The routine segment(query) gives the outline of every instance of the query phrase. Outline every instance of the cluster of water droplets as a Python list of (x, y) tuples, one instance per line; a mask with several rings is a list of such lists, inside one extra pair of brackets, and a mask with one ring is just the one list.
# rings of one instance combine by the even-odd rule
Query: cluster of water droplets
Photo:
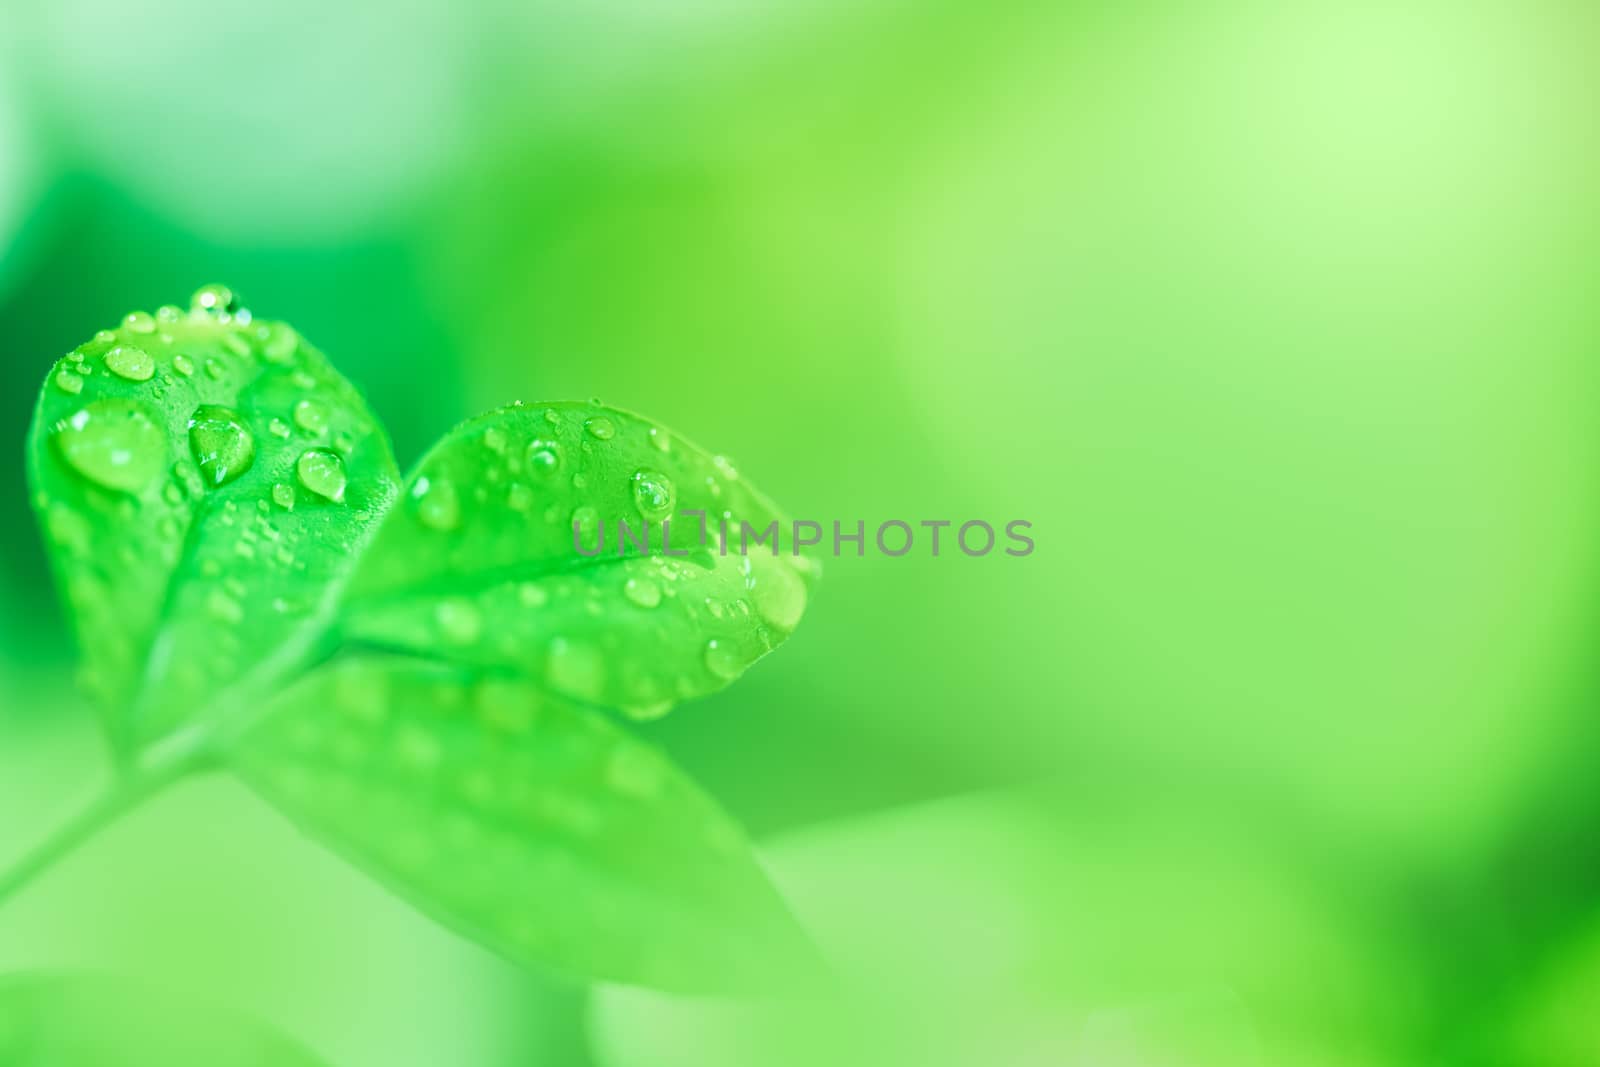
[[(285, 324), (256, 322), (224, 286), (207, 286), (196, 293), (187, 312), (172, 306), (128, 315), (116, 330), (105, 330), (57, 364), (52, 385), (79, 404), (51, 426), (52, 445), (67, 469), (93, 491), (80, 498), (42, 493), (38, 501), (49, 538), (80, 564), (68, 580), (68, 595), (86, 606), (109, 601), (94, 588), (109, 561), (136, 567), (153, 555), (169, 568), (191, 555), (188, 592), (209, 627), (206, 656), (172, 666), (197, 686), (235, 668), (237, 657), (249, 654), (238, 631), (247, 616), (250, 590), (245, 582), (271, 571), (303, 571), (308, 566), (298, 524), (284, 520), (306, 502), (343, 506), (349, 481), (344, 458), (355, 446), (348, 432), (336, 432), (327, 405), (312, 393), (318, 383), (305, 368), (298, 334)], [(268, 373), (305, 395), (267, 423), (262, 438), (226, 397)], [(128, 531), (111, 554), (95, 545), (84, 505), (127, 523)], [(266, 454), (282, 465), (283, 476), (254, 490), (211, 497), (258, 466)], [(274, 614), (293, 615), (309, 608), (291, 597), (277, 596), (259, 605)], [(207, 537), (189, 539), (191, 525), (206, 515)], [(303, 441), (294, 461), (278, 458), (297, 436)], [(187, 423), (169, 424), (188, 401)]]
[[(196, 291), (187, 312), (167, 305), (154, 314), (138, 311), (128, 314), (118, 330), (101, 330), (90, 343), (62, 359), (53, 377), (56, 388), (70, 396), (81, 396), (96, 374), (145, 387), (157, 402), (188, 380), (243, 383), (259, 364), (293, 370), (293, 384), (308, 391), (318, 384), (312, 376), (294, 368), (300, 348), (298, 333), (284, 323), (257, 323), (226, 286), (210, 285)], [(136, 396), (114, 395), (91, 400), (55, 426), (55, 445), (72, 471), (98, 487), (138, 498), (169, 464), (167, 436), (152, 408)], [(348, 479), (342, 455), (354, 446), (347, 433), (332, 434), (332, 449), (321, 444), (329, 436), (331, 417), (324, 402), (307, 395), (281, 417), (273, 416), (267, 425), (269, 435), (287, 441), (297, 429), (319, 444), (302, 451), (293, 474), (303, 490), (322, 500), (343, 504)], [(257, 457), (257, 443), (247, 420), (226, 405), (201, 402), (193, 410), (188, 421), (188, 446), (205, 485), (214, 489), (229, 484), (250, 470)], [(205, 339), (209, 329), (217, 329), (226, 355), (206, 356), (173, 350), (182, 332)]]
[[(740, 477), (731, 461), (676, 448), (668, 432), (616, 414), (555, 407), (529, 410), (469, 430), (427, 463), (408, 489), (405, 509), (440, 568), (461, 574), (505, 568), (513, 574), (531, 561), (533, 573), (447, 596), (420, 595), (405, 612), (374, 623), (374, 634), (409, 645), (454, 649), (474, 660), (534, 671), (555, 691), (585, 703), (619, 707), (637, 718), (650, 718), (734, 679), (796, 626), (807, 602), (806, 584), (787, 560), (702, 549), (686, 558), (663, 556), (661, 523), (672, 520), (674, 548), (691, 546), (700, 529), (692, 517), (679, 522), (678, 508), (705, 508), (708, 498), (721, 498)], [(592, 546), (603, 523), (609, 560), (604, 566), (566, 567), (575, 543)], [(649, 553), (618, 549), (617, 522), (640, 534), (649, 523)], [(720, 507), (720, 517), (736, 522), (731, 509)]]

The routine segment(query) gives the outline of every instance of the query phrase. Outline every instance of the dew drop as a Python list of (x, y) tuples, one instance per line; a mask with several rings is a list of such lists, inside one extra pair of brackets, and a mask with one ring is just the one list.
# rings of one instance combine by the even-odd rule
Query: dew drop
[(661, 452), (669, 452), (671, 447), (670, 435), (664, 430), (658, 427), (651, 427), (648, 431), (648, 440), (652, 447)]
[(308, 491), (336, 503), (344, 503), (347, 479), (342, 461), (335, 453), (313, 448), (303, 453), (297, 463), (297, 472), (300, 482)]
[(623, 591), (626, 598), (637, 606), (648, 609), (655, 608), (660, 604), (662, 596), (660, 588), (653, 582), (646, 578), (631, 577), (625, 582)]
[(231, 482), (250, 468), (255, 458), (255, 439), (237, 413), (228, 408), (215, 405), (203, 405), (196, 409), (189, 421), (190, 446), (204, 483), (214, 488)]
[(124, 321), (125, 327), (130, 331), (141, 334), (149, 334), (154, 332), (156, 328), (156, 321), (148, 312), (136, 311), (128, 314)]
[(130, 345), (118, 345), (108, 351), (105, 358), (108, 369), (124, 379), (141, 382), (149, 380), (154, 373), (155, 367), (153, 359), (143, 349)]
[(576, 534), (581, 537), (586, 546), (595, 538), (599, 524), (598, 512), (592, 506), (584, 505), (574, 510), (570, 520)]
[(507, 441), (504, 432), (497, 427), (489, 427), (484, 431), (483, 442), (489, 450), (501, 455), (505, 450)]
[(622, 706), (618, 709), (630, 719), (641, 722), (648, 722), (660, 719), (673, 709), (674, 703), (670, 700), (632, 702)]
[(159, 323), (166, 324), (176, 323), (180, 316), (180, 309), (173, 305), (164, 305), (157, 309), (156, 318)]
[(227, 312), (236, 308), (236, 298), (230, 288), (220, 284), (210, 284), (198, 289), (191, 298), (191, 310), (207, 312)]
[(176, 372), (186, 377), (191, 376), (194, 372), (195, 368), (193, 362), (186, 356), (180, 354), (173, 357), (173, 367)]
[(214, 589), (208, 597), (207, 606), (212, 616), (221, 622), (231, 625), (236, 625), (243, 621), (244, 613), (242, 606), (237, 600), (223, 589)]
[(435, 481), (421, 477), (413, 488), (412, 495), (416, 502), (417, 514), (420, 521), (431, 529), (443, 532), (455, 530), (459, 526), (461, 513), (458, 493), (453, 483), (443, 479)]
[(675, 502), (675, 486), (669, 477), (656, 470), (645, 468), (634, 473), (632, 483), (633, 497), (641, 515), (650, 520), (659, 519), (670, 513)]
[(91, 403), (59, 425), (55, 439), (63, 459), (82, 476), (104, 487), (130, 493), (137, 492), (150, 482), (166, 464), (166, 437), (138, 403), (124, 399), (105, 399)]
[(536, 439), (529, 444), (526, 457), (527, 466), (530, 474), (535, 477), (549, 477), (557, 471), (561, 463), (561, 450), (558, 443)]
[(86, 556), (92, 551), (93, 538), (88, 522), (81, 516), (63, 504), (54, 504), (49, 507), (46, 523), (48, 532), (54, 542), (62, 546), (75, 555)]
[(269, 423), (268, 430), (274, 436), (283, 439), (288, 438), (291, 434), (291, 429), (289, 425), (281, 419), (277, 418), (273, 418)]
[(550, 643), (546, 666), (548, 680), (554, 688), (566, 695), (593, 703), (600, 703), (604, 695), (604, 662), (598, 651), (588, 644), (571, 641), (565, 638), (557, 638)]
[(739, 476), (736, 467), (728, 457), (716, 454), (713, 458), (713, 463), (721, 474), (729, 481), (737, 480)]
[(265, 339), (262, 349), (262, 354), (269, 362), (280, 363), (290, 362), (298, 348), (300, 339), (296, 331), (285, 323), (275, 323), (265, 330)]
[(602, 441), (612, 439), (615, 435), (615, 425), (609, 417), (603, 416), (595, 416), (585, 421), (585, 429), (593, 437)]
[(81, 376), (63, 367), (57, 374), (55, 378), (55, 385), (64, 392), (73, 395), (81, 394), (83, 387), (83, 380)]
[(483, 622), (481, 614), (471, 602), (461, 598), (450, 598), (440, 602), (435, 608), (435, 622), (443, 639), (461, 645), (473, 644), (481, 637)]
[(204, 370), (209, 377), (214, 380), (219, 380), (223, 376), (224, 370), (220, 362), (215, 359), (207, 359), (204, 365)]
[(293, 413), (295, 423), (303, 430), (318, 437), (326, 431), (328, 415), (325, 408), (315, 400), (304, 399), (297, 404)]
[(292, 511), (295, 503), (295, 495), (292, 487), (284, 483), (278, 483), (273, 486), (272, 493), (274, 503), (282, 509)]
[(712, 639), (707, 644), (704, 657), (707, 668), (715, 676), (721, 679), (730, 681), (738, 677), (742, 673), (743, 665), (735, 652), (725, 642), (718, 639)]
[(808, 594), (805, 584), (798, 574), (783, 561), (760, 555), (748, 557), (751, 567), (751, 582), (750, 594), (758, 614), (770, 625), (784, 631), (792, 631), (798, 625), (807, 605)]

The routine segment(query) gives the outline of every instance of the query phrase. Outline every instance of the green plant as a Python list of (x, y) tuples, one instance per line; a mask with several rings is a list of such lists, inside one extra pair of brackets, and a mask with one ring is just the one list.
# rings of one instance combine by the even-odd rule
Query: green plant
[(238, 1018), (209, 1005), (142, 988), (129, 981), (101, 976), (39, 975), (0, 981), (0, 1063), (8, 1067), (170, 1067), (202, 1064), (206, 1067), (326, 1067), (325, 1061), (255, 1021)]
[(725, 462), (643, 418), (593, 403), (513, 404), (457, 426), (402, 480), (383, 429), (356, 389), (287, 324), (253, 319), (223, 286), (199, 291), (190, 309), (131, 314), (59, 361), (40, 392), (27, 452), (34, 501), (80, 645), (84, 686), (100, 710), (117, 769), (109, 792), (0, 878), (1, 902), (107, 822), (178, 778), (213, 768), (232, 771), (310, 832), (446, 925), (514, 960), (572, 974), (675, 991), (737, 991), (769, 986), (809, 967), (809, 947), (733, 821), (664, 757), (614, 720), (613, 710), (641, 720), (725, 686), (792, 632), (805, 608), (817, 567), (793, 552), (740, 555), (702, 547), (681, 558), (610, 542), (593, 557), (577, 550), (575, 534), (697, 510), (764, 528), (780, 514)]

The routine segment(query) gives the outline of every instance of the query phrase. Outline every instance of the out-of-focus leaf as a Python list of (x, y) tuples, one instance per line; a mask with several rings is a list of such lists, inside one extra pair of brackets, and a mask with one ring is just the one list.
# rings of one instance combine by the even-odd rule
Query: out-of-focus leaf
[(472, 669), (394, 659), (354, 658), (330, 664), (287, 692), (235, 748), (236, 768), (250, 784), (315, 835), (389, 885), (431, 916), (518, 962), (548, 965), (573, 974), (679, 991), (770, 989), (812, 969), (812, 952), (729, 818), (659, 753), (616, 727), (603, 715), (541, 692), (526, 680), (491, 676)]
[[(405, 498), (386, 521), (350, 587), (343, 611), (344, 636), (355, 641), (523, 673), (551, 691), (590, 705), (620, 708), (643, 718), (662, 713), (678, 701), (719, 690), (790, 635), (805, 610), (816, 565), (791, 550), (791, 525), (728, 463), (641, 417), (589, 403), (506, 407), (459, 426), (426, 456), (408, 481)], [(745, 523), (751, 528), (747, 555), (739, 552)], [(723, 555), (721, 528), (727, 525), (729, 548)], [(663, 522), (670, 531), (670, 557), (663, 541)], [(636, 537), (624, 541), (620, 522)]]
[(384, 432), (355, 389), (288, 325), (253, 320), (221, 286), (198, 292), (190, 311), (133, 312), (116, 330), (104, 330), (55, 364), (41, 391), (29, 442), (28, 465), (34, 501), (79, 640), (87, 687), (105, 709), (110, 732), (125, 750), (172, 733), (232, 691), (267, 685), (299, 655), (324, 622), (329, 601), (396, 492), (398, 476)]
[(262, 1067), (326, 1067), (325, 1062), (288, 1039), (259, 1024), (219, 1013), (210, 1005), (159, 994), (127, 980), (85, 976), (27, 976), (0, 980), (0, 1067)]
[(841, 980), (841, 997), (753, 1009), (731, 1001), (674, 997), (636, 990), (600, 990), (591, 1025), (598, 1062), (608, 1067), (980, 1067), (1045, 1064), (1063, 1067), (1321, 1067), (1415, 1063), (1407, 997), (1419, 979), (1377, 937), (1342, 887), (1327, 887), (1280, 842), (1260, 839), (1238, 811), (1210, 811), (1199, 800), (1181, 821), (1143, 797), (1086, 787), (1017, 789), (965, 796), (809, 828), (762, 848), (773, 878)]
[(1592, 921), (1577, 928), (1550, 953), (1551, 959), (1533, 975), (1520, 977), (1497, 1033), (1492, 1031), (1484, 1037), (1483, 1062), (1507, 1062), (1539, 1067), (1564, 1067), (1600, 1063), (1600, 942), (1600, 922)]

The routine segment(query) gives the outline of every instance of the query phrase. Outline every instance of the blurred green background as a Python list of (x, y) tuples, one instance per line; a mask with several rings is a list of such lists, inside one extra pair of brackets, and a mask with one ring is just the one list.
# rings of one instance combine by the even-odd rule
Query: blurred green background
[(98, 840), (0, 912), (0, 971), (80, 964), (196, 992), (270, 1019), (345, 1067), (877, 1064), (1105, 1067), (1393, 1064), (1600, 1064), (1600, 682), (1591, 648), (1600, 632), (1600, 270), (1600, 8), (1579, 2), (985, 4), (962, 0), (222, 3), (9, 0), (0, 11), (0, 666), (0, 861), (18, 853), (105, 774), (22, 481), (22, 443), (38, 384), (53, 360), (100, 327), (225, 280), (260, 314), (289, 319), (366, 389), (406, 464), (457, 420), (504, 401), (594, 397), (643, 412), (722, 452), (793, 514), (819, 520), (1031, 520), (1034, 555), (837, 559), (795, 640), (730, 690), (644, 728), (751, 827), (802, 915), (854, 975), (860, 997), (824, 1018), (786, 1018), (531, 978), (429, 925), (225, 781), (187, 784)]

